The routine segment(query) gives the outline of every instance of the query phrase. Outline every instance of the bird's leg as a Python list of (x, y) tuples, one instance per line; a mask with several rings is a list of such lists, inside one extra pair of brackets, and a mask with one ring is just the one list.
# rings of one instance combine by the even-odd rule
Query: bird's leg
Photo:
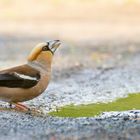
[(17, 109), (20, 109), (24, 111), (29, 111), (31, 109), (26, 106), (20, 103), (16, 103), (15, 105)]
[(20, 103), (12, 103), (15, 105), (15, 109), (17, 109), (23, 111), (31, 111), (29, 110), (31, 109), (26, 106)]
[(35, 109), (31, 109), (28, 107), (20, 103), (11, 102), (10, 104), (9, 102), (9, 105), (10, 109), (14, 109), (16, 111), (25, 112), (29, 114), (36, 115), (40, 114), (40, 111)]

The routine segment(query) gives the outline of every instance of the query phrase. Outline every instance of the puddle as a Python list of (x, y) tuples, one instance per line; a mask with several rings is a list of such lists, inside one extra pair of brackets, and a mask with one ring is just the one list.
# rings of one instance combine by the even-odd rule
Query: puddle
[(93, 117), (99, 115), (104, 112), (115, 111), (123, 111), (135, 109), (138, 110), (140, 109), (140, 93), (132, 93), (134, 94), (129, 94), (126, 98), (122, 98), (115, 100), (117, 101), (106, 103), (100, 103), (84, 105), (79, 105), (75, 106), (73, 105), (65, 106), (61, 108), (54, 112), (50, 112), (49, 114), (54, 116), (65, 117)]

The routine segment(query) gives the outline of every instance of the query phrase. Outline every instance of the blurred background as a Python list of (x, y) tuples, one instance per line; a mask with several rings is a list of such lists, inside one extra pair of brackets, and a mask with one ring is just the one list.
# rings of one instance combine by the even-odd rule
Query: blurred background
[(26, 62), (26, 58), (29, 53), (34, 46), (38, 43), (44, 41), (56, 39), (60, 39), (62, 42), (62, 46), (56, 54), (55, 59), (53, 66), (58, 68), (57, 70), (81, 67), (113, 67), (117, 65), (125, 65), (127, 62), (127, 58), (139, 54), (140, 36), (140, 0), (66, 0), (0, 0), (0, 10), (1, 8), (0, 17), (0, 69), (14, 65)]

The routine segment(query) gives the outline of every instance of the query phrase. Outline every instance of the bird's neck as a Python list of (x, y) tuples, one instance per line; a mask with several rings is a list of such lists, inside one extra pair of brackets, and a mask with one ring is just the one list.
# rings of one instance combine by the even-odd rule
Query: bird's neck
[(36, 66), (41, 68), (47, 71), (48, 72), (52, 71), (51, 70), (52, 58), (52, 54), (46, 53), (47, 52), (43, 53), (40, 53), (42, 54), (38, 56), (37, 59), (31, 62), (28, 62), (28, 64)]
[(38, 59), (34, 60), (41, 64), (45, 66), (46, 67), (51, 67), (52, 61), (52, 53), (51, 55), (49, 51), (49, 53), (43, 52), (36, 58)]

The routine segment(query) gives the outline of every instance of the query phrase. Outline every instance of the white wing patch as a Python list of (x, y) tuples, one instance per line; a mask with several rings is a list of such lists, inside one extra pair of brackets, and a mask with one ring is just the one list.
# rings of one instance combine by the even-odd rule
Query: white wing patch
[(15, 72), (14, 74), (19, 77), (25, 79), (30, 80), (34, 80), (38, 81), (39, 80), (35, 77), (28, 76), (23, 74), (20, 74)]

